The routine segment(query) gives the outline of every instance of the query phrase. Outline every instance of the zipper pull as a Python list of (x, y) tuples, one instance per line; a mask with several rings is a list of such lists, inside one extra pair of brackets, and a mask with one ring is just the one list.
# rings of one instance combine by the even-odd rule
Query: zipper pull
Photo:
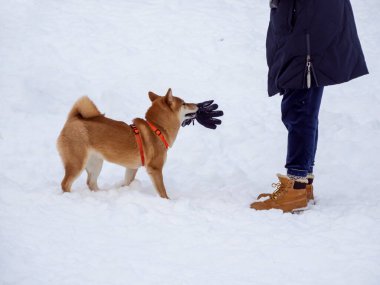
[(306, 75), (307, 83), (307, 88), (310, 89), (311, 87), (311, 63), (309, 60), (307, 63), (307, 77)]
[(312, 66), (311, 61), (311, 57), (308, 53), (306, 60), (306, 84), (308, 89), (312, 88), (311, 87), (311, 70)]

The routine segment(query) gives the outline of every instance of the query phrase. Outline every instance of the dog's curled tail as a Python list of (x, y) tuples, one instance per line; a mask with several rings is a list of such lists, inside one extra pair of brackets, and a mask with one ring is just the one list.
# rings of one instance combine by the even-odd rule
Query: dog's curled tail
[(68, 116), (68, 119), (72, 118), (79, 115), (84, 118), (86, 119), (91, 118), (102, 115), (95, 105), (87, 96), (82, 96), (84, 97), (79, 98), (74, 105), (71, 110)]

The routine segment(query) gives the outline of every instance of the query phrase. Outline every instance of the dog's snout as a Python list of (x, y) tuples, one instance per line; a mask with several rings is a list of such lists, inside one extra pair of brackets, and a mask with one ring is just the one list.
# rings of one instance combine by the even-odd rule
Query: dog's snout
[(197, 112), (199, 108), (198, 107), (196, 104), (192, 104), (191, 108), (192, 107), (191, 109), (195, 112)]

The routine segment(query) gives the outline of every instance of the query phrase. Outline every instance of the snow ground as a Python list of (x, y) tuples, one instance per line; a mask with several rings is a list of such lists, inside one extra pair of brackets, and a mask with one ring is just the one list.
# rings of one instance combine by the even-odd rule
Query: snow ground
[[(380, 165), (379, 68), (378, 63), (380, 38), (377, 20), (379, 8), (376, 0), (352, 0), (359, 32), (371, 74), (343, 85), (326, 88), (320, 118), (321, 129), (315, 181), (317, 205), (301, 215), (283, 214), (279, 211), (255, 212), (247, 207), (260, 192), (270, 191), (275, 173), (283, 171), (286, 135), (280, 119), (280, 97), (267, 98), (266, 91), (265, 37), (269, 11), (267, 1), (196, 0), (94, 1), (0, 0), (0, 262), (0, 284), (110, 285), (129, 284), (380, 284), (380, 191)], [(171, 86), (174, 93), (192, 103), (214, 98), (225, 112), (222, 126), (215, 131), (196, 126), (182, 129), (174, 146), (170, 151), (164, 175), (170, 201), (159, 199), (144, 170), (139, 171), (136, 181), (129, 187), (119, 187), (124, 171), (120, 166), (105, 164), (99, 180), (102, 191), (92, 193), (86, 188), (84, 175), (74, 184), (73, 192), (62, 194), (59, 186), (64, 172), (54, 144), (73, 102), (83, 94), (88, 94), (109, 117), (130, 122), (134, 117), (142, 116), (149, 105), (148, 90), (164, 93)]]

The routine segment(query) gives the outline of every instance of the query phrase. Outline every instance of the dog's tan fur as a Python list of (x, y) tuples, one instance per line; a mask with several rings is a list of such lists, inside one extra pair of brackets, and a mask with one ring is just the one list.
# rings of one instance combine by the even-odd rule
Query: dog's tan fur
[[(91, 190), (98, 190), (97, 181), (104, 160), (126, 167), (125, 181), (123, 185), (129, 185), (134, 179), (138, 168), (142, 166), (140, 152), (134, 133), (128, 124), (105, 117), (88, 97), (81, 97), (74, 105), (69, 114), (66, 122), (57, 140), (57, 147), (64, 165), (65, 175), (61, 184), (63, 191), (70, 192), (72, 184), (85, 168), (88, 174), (87, 183)], [(186, 116), (197, 111), (197, 104), (187, 104), (181, 99), (172, 95), (170, 88), (165, 96), (160, 96), (149, 91), (149, 97), (152, 103), (145, 116), (146, 120), (139, 118), (134, 119), (133, 122), (140, 132), (145, 159), (145, 166), (157, 191), (162, 198), (168, 198), (163, 180), (162, 170), (166, 159), (167, 149), (160, 139), (147, 124), (146, 119), (160, 129), (171, 147), (175, 140), (182, 122)]]

